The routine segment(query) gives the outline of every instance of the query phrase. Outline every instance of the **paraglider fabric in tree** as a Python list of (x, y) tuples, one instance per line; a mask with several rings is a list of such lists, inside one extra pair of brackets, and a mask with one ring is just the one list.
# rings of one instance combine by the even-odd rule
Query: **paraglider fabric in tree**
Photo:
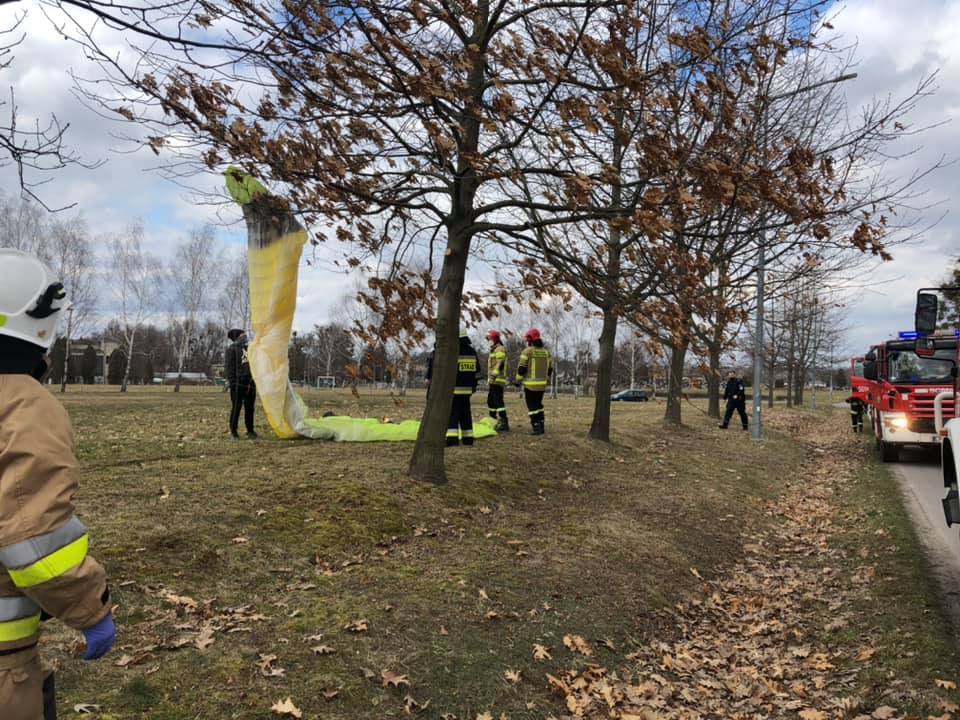
[[(415, 441), (420, 422), (385, 423), (373, 418), (331, 417), (309, 418), (306, 405), (289, 382), (288, 349), (296, 304), (299, 264), (307, 233), (293, 215), (271, 196), (257, 179), (232, 168), (226, 172), (226, 184), (232, 198), (241, 206), (248, 231), (248, 256), (251, 320), (254, 339), (249, 343), (248, 356), (257, 391), (271, 427), (279, 438), (288, 439), (300, 436), (348, 442), (397, 441)], [(475, 429), (475, 437), (487, 437), (497, 434), (489, 424), (478, 424)]]

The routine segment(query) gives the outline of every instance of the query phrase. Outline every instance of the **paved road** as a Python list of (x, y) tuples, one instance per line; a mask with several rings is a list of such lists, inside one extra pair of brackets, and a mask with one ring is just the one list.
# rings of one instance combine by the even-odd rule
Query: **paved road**
[(892, 466), (898, 474), (901, 488), (907, 498), (912, 500), (914, 520), (920, 533), (932, 547), (951, 559), (955, 568), (960, 574), (960, 526), (947, 527), (943, 513), (941, 500), (945, 494), (940, 471), (938, 449), (905, 448), (901, 450), (901, 462)]
[(901, 450), (901, 462), (891, 465), (893, 469), (912, 519), (920, 537), (927, 549), (932, 573), (938, 584), (943, 598), (943, 608), (951, 619), (958, 642), (960, 642), (960, 526), (947, 527), (943, 515), (941, 499), (945, 494), (939, 467), (939, 449), (910, 448)]

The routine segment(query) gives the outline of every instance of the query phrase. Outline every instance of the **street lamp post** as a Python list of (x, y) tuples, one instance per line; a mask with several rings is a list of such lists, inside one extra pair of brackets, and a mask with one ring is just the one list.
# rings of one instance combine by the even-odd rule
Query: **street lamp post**
[[(763, 440), (763, 427), (761, 389), (763, 378), (763, 359), (765, 259), (766, 230), (764, 229), (765, 219), (764, 214), (761, 224), (760, 243), (757, 268), (757, 298), (756, 325), (754, 349), (753, 410), (752, 439), (757, 442)], [(813, 89), (857, 78), (857, 73), (850, 73), (799, 88), (789, 92), (767, 97), (767, 103), (794, 96)], [(763, 143), (766, 147), (767, 123), (763, 122)], [(770, 377), (769, 382), (775, 382)]]

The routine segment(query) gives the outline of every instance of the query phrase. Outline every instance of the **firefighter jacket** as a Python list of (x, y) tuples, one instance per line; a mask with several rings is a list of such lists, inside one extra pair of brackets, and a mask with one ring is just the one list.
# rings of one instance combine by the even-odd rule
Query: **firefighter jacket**
[(498, 343), (491, 349), (488, 360), (488, 383), (491, 385), (506, 385), (509, 374), (509, 364), (506, 349), (501, 343)]
[(461, 337), (460, 342), (455, 389), (454, 395), (471, 395), (476, 391), (481, 371), (477, 352), (467, 337)]
[(230, 387), (245, 386), (253, 385), (253, 380), (248, 357), (248, 344), (245, 339), (231, 343), (225, 353), (225, 375)]
[(74, 514), (73, 498), (78, 486), (78, 468), (73, 449), (73, 435), (67, 412), (36, 379), (24, 374), (0, 374), (0, 654), (36, 645), (42, 610), (80, 631), (96, 625), (110, 610), (105, 571), (88, 553), (88, 533), (82, 522)]
[(553, 372), (551, 352), (541, 345), (527, 346), (522, 352), (519, 359), (517, 374), (518, 379), (525, 388), (535, 391), (545, 391), (549, 378)]
[(738, 378), (728, 379), (722, 399), (737, 403), (745, 402), (745, 387), (742, 381)]

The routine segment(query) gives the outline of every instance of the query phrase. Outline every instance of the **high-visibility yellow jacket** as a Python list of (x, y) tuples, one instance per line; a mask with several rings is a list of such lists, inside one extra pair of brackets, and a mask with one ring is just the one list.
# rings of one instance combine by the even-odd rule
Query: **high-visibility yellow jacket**
[(509, 363), (507, 353), (505, 348), (502, 344), (498, 343), (491, 349), (488, 360), (488, 383), (492, 385), (506, 385), (509, 375)]
[(34, 645), (38, 637), (41, 609), (79, 631), (94, 626), (110, 611), (105, 570), (88, 553), (87, 529), (74, 514), (73, 498), (78, 486), (78, 468), (73, 449), (73, 433), (66, 410), (30, 375), (0, 374), (0, 653)]
[(538, 391), (546, 389), (549, 377), (552, 372), (552, 357), (550, 351), (544, 347), (528, 346), (522, 352), (519, 359), (517, 376), (525, 388)]

